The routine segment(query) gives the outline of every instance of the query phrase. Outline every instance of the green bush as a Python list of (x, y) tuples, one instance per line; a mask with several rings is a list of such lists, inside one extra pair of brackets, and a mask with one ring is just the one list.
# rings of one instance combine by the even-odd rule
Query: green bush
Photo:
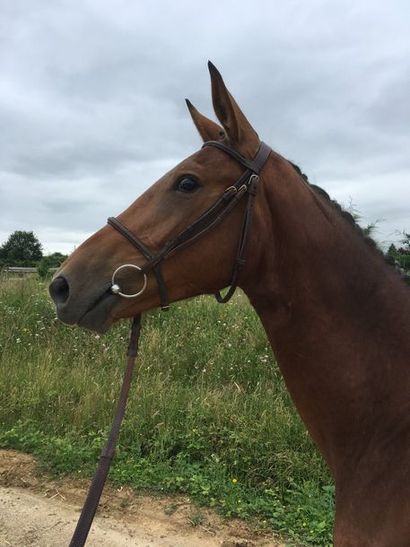
[(37, 273), (41, 279), (45, 279), (51, 277), (53, 272), (51, 271), (56, 268), (57, 268), (66, 260), (67, 256), (62, 254), (58, 252), (56, 252), (50, 255), (45, 256), (41, 259), (37, 266)]

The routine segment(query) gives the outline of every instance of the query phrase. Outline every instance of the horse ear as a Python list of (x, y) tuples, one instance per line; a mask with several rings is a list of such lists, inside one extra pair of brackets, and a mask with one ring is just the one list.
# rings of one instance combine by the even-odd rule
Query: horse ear
[(252, 156), (256, 153), (260, 143), (259, 137), (247, 119), (226, 87), (221, 75), (214, 65), (208, 60), (208, 66), (211, 78), (212, 94), (213, 105), (216, 115), (224, 128), (230, 143), (239, 149), (242, 153), (246, 153)]
[(200, 113), (193, 105), (188, 99), (185, 99), (187, 106), (193, 121), (198, 131), (204, 142), (211, 140), (221, 140), (225, 135), (223, 129), (217, 124)]

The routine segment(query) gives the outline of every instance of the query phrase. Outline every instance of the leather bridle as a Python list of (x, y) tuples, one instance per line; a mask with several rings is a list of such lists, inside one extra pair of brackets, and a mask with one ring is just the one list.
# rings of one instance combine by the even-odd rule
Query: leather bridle
[[(209, 141), (204, 143), (203, 147), (214, 147), (223, 151), (245, 167), (245, 171), (235, 183), (227, 188), (218, 200), (192, 223), (175, 237), (164, 244), (162, 248), (156, 253), (151, 252), (146, 245), (115, 217), (110, 217), (107, 222), (122, 235), (145, 257), (146, 261), (142, 267), (131, 264), (124, 264), (117, 268), (113, 274), (111, 290), (114, 294), (127, 298), (131, 298), (141, 295), (147, 284), (146, 274), (150, 271), (154, 272), (159, 290), (161, 310), (169, 310), (169, 301), (168, 290), (161, 271), (161, 265), (163, 260), (192, 244), (220, 223), (229, 214), (246, 194), (248, 198), (242, 223), (238, 246), (229, 288), (223, 297), (219, 290), (214, 294), (219, 303), (225, 303), (231, 298), (235, 291), (239, 275), (245, 263), (245, 251), (250, 228), (259, 175), (271, 151), (270, 147), (262, 142), (254, 158), (250, 160), (244, 157), (230, 146), (218, 141)], [(144, 277), (143, 288), (135, 294), (129, 295), (122, 292), (119, 286), (115, 281), (116, 273), (127, 267), (137, 268)]]
[[(156, 277), (160, 296), (161, 307), (164, 311), (169, 308), (168, 291), (161, 272), (161, 264), (164, 259), (193, 243), (221, 222), (229, 214), (246, 194), (248, 198), (242, 223), (238, 247), (229, 289), (224, 297), (218, 290), (215, 295), (219, 303), (226, 303), (235, 292), (239, 274), (245, 262), (245, 251), (250, 228), (259, 175), (271, 152), (271, 148), (262, 142), (255, 157), (250, 161), (227, 145), (218, 141), (207, 141), (203, 146), (211, 146), (221, 150), (243, 165), (247, 169), (234, 184), (226, 189), (220, 198), (195, 221), (173, 239), (169, 241), (155, 254), (150, 251), (143, 242), (132, 234), (129, 229), (114, 217), (108, 218), (108, 224), (120, 233), (146, 257), (146, 262), (142, 267), (131, 264), (125, 264), (118, 267), (113, 273), (111, 291), (115, 294), (125, 297), (135, 297), (142, 293), (146, 286), (146, 273), (152, 270)], [(91, 484), (75, 530), (70, 543), (70, 547), (81, 547), (85, 544), (106, 480), (114, 453), (130, 387), (136, 358), (141, 327), (141, 317), (138, 313), (133, 319), (127, 355), (127, 364), (117, 406), (108, 440), (101, 453), (99, 463)], [(115, 274), (125, 267), (131, 267), (140, 271), (144, 277), (143, 289), (132, 295), (122, 293), (120, 288), (115, 282)]]

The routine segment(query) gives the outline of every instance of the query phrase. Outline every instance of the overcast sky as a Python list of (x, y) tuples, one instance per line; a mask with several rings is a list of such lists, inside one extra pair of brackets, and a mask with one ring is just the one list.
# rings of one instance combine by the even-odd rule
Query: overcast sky
[(311, 181), (325, 188), (330, 195), (348, 207), (351, 201), (364, 217), (363, 223), (381, 220), (376, 238), (384, 242), (398, 239), (395, 230), (410, 230), (410, 3), (406, 0), (368, 0), (206, 1), (35, 0), (0, 0), (0, 244), (15, 230), (34, 230), (46, 252), (68, 252), (105, 223), (106, 218), (121, 211), (163, 173), (199, 147), (200, 140), (185, 108), (184, 97), (188, 97), (202, 112), (212, 117), (209, 77), (206, 62), (209, 58), (220, 69), (229, 88), (262, 138), (283, 155), (300, 165)]

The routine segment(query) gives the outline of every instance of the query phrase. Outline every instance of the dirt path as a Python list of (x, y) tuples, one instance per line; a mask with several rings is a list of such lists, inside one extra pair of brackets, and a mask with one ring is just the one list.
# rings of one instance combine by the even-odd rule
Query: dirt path
[[(97, 547), (117, 547), (124, 546), (147, 547), (252, 547), (256, 546), (273, 547), (284, 545), (271, 536), (261, 536), (239, 520), (224, 521), (210, 510), (196, 507), (185, 497), (173, 497), (161, 498), (137, 495), (129, 488), (115, 489), (107, 486), (103, 495), (101, 505), (91, 531), (87, 545)], [(56, 479), (38, 472), (34, 459), (30, 456), (13, 451), (0, 450), (0, 546), (17, 546), (60, 547), (68, 544), (88, 485), (88, 481), (78, 480)]]

